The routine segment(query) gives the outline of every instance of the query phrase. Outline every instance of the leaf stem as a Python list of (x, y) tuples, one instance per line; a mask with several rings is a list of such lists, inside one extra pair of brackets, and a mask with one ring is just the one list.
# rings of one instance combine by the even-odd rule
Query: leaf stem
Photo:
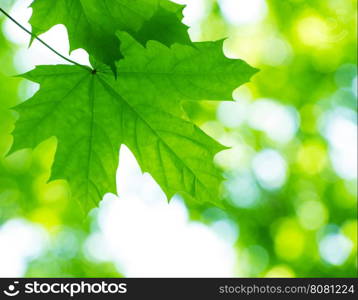
[(0, 12), (1, 12), (8, 18), (18, 26), (32, 37), (37, 40), (46, 47), (54, 53), (63, 59), (71, 63), (87, 70), (92, 70), (90, 67), (80, 64), (64, 56), (50, 46), (36, 35), (27, 29), (19, 23), (13, 18), (4, 10), (0, 7)]

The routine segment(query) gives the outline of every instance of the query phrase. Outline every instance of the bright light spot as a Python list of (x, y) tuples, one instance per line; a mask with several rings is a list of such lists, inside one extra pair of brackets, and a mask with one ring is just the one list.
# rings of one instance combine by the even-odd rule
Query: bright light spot
[(353, 179), (357, 178), (357, 128), (355, 111), (340, 107), (328, 113), (324, 117), (323, 133), (329, 142), (331, 147), (330, 156), (335, 170), (340, 177), (347, 179)]
[(183, 23), (190, 26), (195, 24), (196, 23), (200, 22), (206, 15), (208, 11), (207, 1), (205, 0), (194, 0), (196, 1), (188, 0), (171, 0), (171, 1), (179, 4), (186, 5), (183, 12), (184, 16)]
[(42, 228), (27, 221), (20, 219), (14, 219), (7, 222), (0, 227), (0, 277), (23, 277), (26, 270), (27, 263), (41, 254), (42, 251), (47, 238), (46, 234)]
[(80, 244), (79, 233), (74, 230), (75, 229), (70, 228), (62, 227), (60, 232), (58, 232), (55, 239), (53, 245), (52, 243), (53, 252), (57, 257), (61, 257), (63, 259), (70, 259), (74, 257), (78, 254), (78, 250), (80, 246)]
[(215, 233), (216, 232), (223, 240), (232, 245), (235, 243), (239, 235), (239, 228), (236, 223), (233, 222), (229, 220), (220, 220), (215, 222), (211, 225), (211, 227)]
[(279, 265), (272, 268), (267, 272), (265, 277), (270, 278), (293, 278), (295, 277), (295, 273), (294, 272), (290, 267), (283, 265)]
[[(334, 168), (338, 175), (343, 178), (349, 180), (357, 178), (357, 156), (354, 158), (350, 153), (354, 151), (337, 151), (337, 149), (333, 149), (330, 153), (333, 165)], [(347, 156), (347, 152), (350, 152), (348, 155)], [(356, 152), (355, 152), (355, 156), (358, 153)]]
[[(231, 146), (232, 148), (219, 152), (215, 157), (215, 162), (220, 166), (226, 170), (232, 170), (234, 171), (241, 167), (246, 168), (248, 167), (252, 157), (255, 153), (254, 149), (247, 145), (239, 143), (239, 145), (235, 145)], [(225, 145), (229, 145), (222, 140), (224, 139), (220, 139), (220, 142)]]
[[(18, 72), (26, 72), (38, 65), (69, 64), (70, 63), (56, 55), (35, 39), (29, 49), (28, 47), (30, 39), (29, 34), (26, 33), (11, 21), (7, 19), (4, 24), (3, 29), (6, 37), (11, 41), (18, 44), (20, 48), (15, 55), (14, 60), (14, 65)], [(74, 51), (69, 56), (69, 46), (66, 28), (62, 25), (56, 25), (48, 31), (40, 36), (47, 44), (63, 55), (81, 64), (89, 65), (89, 61), (88, 54), (82, 49), (78, 49)], [(29, 7), (32, 1), (28, 0), (17, 1), (14, 5), (10, 13), (21, 25), (30, 30), (31, 26), (28, 22), (32, 11)]]
[(262, 58), (261, 58), (263, 63), (270, 66), (278, 66), (287, 63), (291, 55), (291, 49), (287, 42), (284, 40), (280, 38), (276, 37), (271, 37), (264, 40)]
[(89, 235), (84, 244), (84, 249), (85, 254), (89, 260), (108, 261), (110, 261), (112, 257), (107, 248), (106, 242), (102, 233), (100, 232), (96, 232)]
[(231, 24), (236, 25), (243, 25), (256, 23), (262, 20), (266, 16), (267, 10), (266, 0), (219, 0), (219, 4), (222, 11), (225, 17)]
[(326, 129), (326, 136), (332, 145), (337, 148), (345, 148), (351, 146), (347, 144), (347, 141), (351, 139), (351, 141), (355, 143), (357, 135), (356, 134), (356, 127), (354, 123), (343, 115), (344, 111), (335, 110), (330, 121), (332, 121), (328, 125)]
[(217, 116), (221, 123), (222, 122), (226, 127), (231, 128), (236, 128), (240, 126), (246, 119), (246, 117), (248, 113), (249, 106), (249, 102), (245, 99), (239, 99), (241, 100), (231, 102), (227, 101), (228, 102), (222, 102), (219, 107), (217, 111)]
[(257, 276), (267, 268), (269, 261), (269, 256), (266, 250), (262, 247), (258, 245), (250, 246), (239, 253), (239, 268), (240, 276), (246, 277)]
[(265, 132), (268, 137), (274, 141), (282, 143), (285, 143), (291, 140), (295, 135), (297, 131), (299, 122), (298, 115), (296, 111), (293, 107), (289, 107), (281, 105), (272, 100), (268, 99), (263, 99), (254, 102), (251, 106), (250, 110), (249, 119), (249, 124), (251, 127)]
[(51, 230), (55, 227), (57, 227), (61, 225), (61, 219), (60, 219), (57, 211), (46, 206), (39, 206), (38, 208), (31, 212), (31, 216), (29, 217), (32, 219), (30, 220), (42, 225), (45, 229)]
[(312, 175), (319, 173), (323, 169), (326, 164), (327, 159), (327, 155), (325, 147), (320, 141), (309, 141), (302, 145), (299, 149), (297, 156), (297, 161), (301, 169), (306, 173)]
[(267, 149), (258, 153), (255, 157), (253, 161), (253, 169), (256, 176), (259, 182), (264, 188), (269, 189), (276, 189), (280, 187), (285, 183), (286, 179), (286, 174), (287, 168), (285, 160), (282, 157), (276, 150)]
[[(31, 27), (28, 21), (31, 16), (32, 11), (29, 7), (32, 1), (33, 0), (24, 0), (22, 1), (15, 1), (9, 13), (12, 17), (28, 30), (31, 31)], [(30, 35), (21, 29), (13, 22), (9, 19), (6, 19), (3, 25), (3, 31), (7, 39), (11, 42), (20, 45), (27, 45), (30, 41)]]
[(201, 129), (206, 133), (212, 137), (216, 139), (220, 139), (224, 134), (225, 136), (225, 129), (223, 125), (220, 122), (216, 121), (211, 121), (204, 123), (201, 127)]
[(311, 230), (315, 230), (319, 228), (323, 225), (324, 225), (327, 220), (327, 212), (328, 214), (326, 207), (319, 201), (307, 201), (302, 204), (299, 207), (297, 211), (300, 223), (304, 228)]
[(314, 16), (309, 16), (301, 19), (297, 25), (297, 30), (298, 38), (307, 46), (318, 47), (316, 48), (324, 47), (329, 40), (329, 28), (326, 22), (322, 19), (318, 17)]
[(275, 250), (278, 256), (284, 259), (289, 261), (299, 259), (303, 252), (305, 243), (305, 237), (303, 232), (301, 228), (297, 225), (295, 221), (287, 219), (281, 223), (275, 236)]
[(356, 251), (357, 247), (358, 232), (358, 224), (357, 220), (349, 220), (345, 222), (345, 223), (342, 227), (342, 233), (348, 238), (352, 241), (353, 249), (351, 249), (355, 251), (356, 255), (358, 254)]
[(39, 90), (40, 86), (39, 84), (32, 82), (28, 80), (24, 80), (20, 82), (18, 90), (18, 94), (19, 98), (23, 101), (30, 98), (31, 97)]
[[(25, 48), (26, 44), (23, 45), (23, 48), (20, 48), (15, 55), (14, 62), (16, 69), (20, 72), (25, 72), (32, 69), (38, 65), (70, 64), (69, 62), (61, 58), (52, 52), (39, 42), (35, 40), (30, 48)], [(81, 64), (89, 65), (88, 53), (81, 49), (74, 50), (71, 55), (67, 55), (69, 52), (69, 46), (66, 28), (62, 25), (56, 25), (47, 32), (41, 35), (41, 38), (54, 49), (65, 56)]]
[[(86, 243), (87, 255), (100, 260), (114, 260), (125, 275), (132, 277), (163, 277), (232, 276), (235, 263), (235, 250), (232, 246), (233, 241), (237, 238), (238, 231), (229, 223), (214, 223), (213, 229), (205, 225), (188, 221), (188, 212), (180, 199), (175, 198), (168, 204), (163, 193), (154, 181), (148, 174), (142, 175), (133, 156), (126, 147), (122, 147), (120, 155), (120, 165), (118, 173), (118, 185), (120, 185), (121, 197), (107, 195), (98, 212), (99, 232), (95, 232)], [(225, 231), (224, 239), (222, 235)]]
[(235, 206), (240, 207), (250, 207), (256, 204), (260, 196), (260, 192), (258, 187), (254, 179), (250, 174), (241, 174), (229, 179), (226, 183), (226, 187), (228, 192), (230, 196), (230, 200)]
[(158, 199), (163, 202), (154, 206), (146, 204), (138, 198), (113, 198), (104, 204), (99, 214), (99, 223), (104, 242), (111, 257), (119, 265), (126, 276), (134, 277), (179, 276), (232, 276), (232, 268), (234, 261), (234, 249), (217, 234), (204, 225), (197, 223), (189, 223), (185, 214), (186, 210), (182, 203), (174, 200), (169, 206), (163, 199)]
[(352, 248), (352, 242), (347, 238), (343, 235), (339, 234), (328, 234), (320, 241), (319, 248), (320, 254), (323, 259), (327, 262), (333, 265), (342, 265), (348, 258)]

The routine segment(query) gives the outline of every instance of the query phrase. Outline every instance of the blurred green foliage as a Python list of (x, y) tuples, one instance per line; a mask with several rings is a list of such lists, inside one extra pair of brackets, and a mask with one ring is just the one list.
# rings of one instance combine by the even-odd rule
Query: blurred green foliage
[[(259, 277), (263, 276), (284, 277), (357, 277), (357, 188), (356, 177), (345, 176), (333, 162), (334, 149), (324, 130), (331, 114), (352, 116), (352, 122), (356, 123), (356, 96), (353, 82), (356, 77), (357, 51), (356, 0), (266, 0), (266, 15), (256, 22), (238, 23), (232, 22), (223, 8), (223, 1), (206, 0), (205, 13), (198, 22), (191, 24), (191, 33), (194, 40), (209, 40), (225, 38), (225, 51), (227, 55), (244, 59), (261, 71), (251, 82), (233, 93), (236, 101), (218, 106), (214, 103), (197, 104), (187, 103), (186, 108), (191, 118), (210, 134), (232, 148), (218, 155), (217, 162), (223, 169), (226, 179), (223, 190), (227, 210), (210, 207), (192, 207), (190, 211), (193, 219), (208, 223), (229, 219), (240, 231), (236, 244), (238, 263), (236, 268), (237, 276)], [(10, 43), (0, 31), (0, 152), (0, 225), (13, 217), (21, 217), (42, 225), (50, 234), (51, 246), (44, 254), (29, 263), (26, 276), (122, 276), (111, 263), (99, 264), (90, 260), (83, 251), (83, 244), (93, 225), (82, 213), (79, 206), (70, 200), (70, 192), (65, 181), (47, 182), (56, 146), (56, 139), (47, 140), (33, 150), (23, 150), (5, 157), (12, 141), (11, 133), (17, 116), (8, 108), (23, 100), (24, 81), (11, 75), (17, 73), (12, 62), (17, 47)], [(343, 240), (349, 244), (346, 258), (333, 262), (322, 255), (332, 242), (339, 242)], [(292, 123), (272, 127), (271, 123), (283, 115)], [(278, 178), (271, 178), (276, 171)]]
[[(263, 97), (295, 109), (299, 125), (297, 133), (290, 141), (282, 143), (270, 137), (270, 125), (264, 133), (243, 123), (237, 126), (211, 122), (209, 129), (214, 136), (238, 150), (223, 154), (220, 158), (226, 157), (226, 161), (217, 160), (226, 170), (226, 174), (234, 187), (234, 191), (226, 191), (228, 207), (225, 215), (239, 225), (240, 235), (237, 244), (239, 259), (238, 273), (244, 276), (284, 276), (314, 277), (357, 276), (357, 180), (339, 177), (333, 168), (330, 156), (330, 146), (320, 127), (324, 114), (338, 107), (350, 110), (355, 116), (356, 98), (352, 82), (357, 75), (356, 1), (306, 1), (294, 0), (288, 1), (272, 0), (267, 2), (268, 16), (258, 24), (233, 25), (225, 20), (225, 16), (217, 2), (211, 0), (211, 8), (196, 32), (199, 39), (226, 38), (226, 48), (230, 55), (244, 59), (261, 70), (250, 83), (237, 91), (236, 98), (238, 102), (247, 98), (252, 102)], [(265, 149), (274, 149), (285, 159), (287, 166), (285, 184), (276, 189), (267, 189), (255, 179), (250, 161), (254, 155)], [(350, 239), (353, 245), (349, 258), (341, 265), (332, 265), (320, 257), (319, 240), (323, 235), (341, 233)], [(192, 115), (200, 122), (208, 122), (207, 113), (200, 114), (194, 107)], [(213, 213), (205, 215), (206, 208), (201, 208), (204, 216), (212, 221), (223, 216)], [(203, 110), (214, 116), (216, 107), (208, 106)], [(267, 110), (268, 115), (262, 117), (272, 119), (268, 114), (276, 112)], [(218, 119), (225, 123), (225, 113)]]

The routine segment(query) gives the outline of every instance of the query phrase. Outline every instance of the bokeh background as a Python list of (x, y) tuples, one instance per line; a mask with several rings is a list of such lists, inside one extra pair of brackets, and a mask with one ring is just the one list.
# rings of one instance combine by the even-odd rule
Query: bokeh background
[[(17, 116), (10, 108), (31, 96), (39, 87), (14, 75), (31, 69), (38, 64), (66, 63), (36, 42), (28, 49), (29, 37), (0, 14), (0, 276), (61, 276), (65, 277), (148, 276), (328, 277), (357, 277), (357, 269), (357, 2), (353, 0), (179, 0), (175, 2), (186, 4), (184, 23), (189, 24), (192, 41), (226, 39), (224, 52), (229, 57), (242, 59), (261, 70), (251, 81), (233, 92), (235, 101), (218, 103), (209, 102), (184, 104), (191, 118), (209, 134), (231, 149), (222, 152), (214, 159), (226, 177), (221, 194), (228, 209), (223, 210), (207, 205), (187, 208), (181, 198), (175, 197), (168, 205), (161, 190), (148, 174), (142, 174), (128, 149), (122, 146), (117, 177), (119, 195), (106, 194), (99, 206), (87, 216), (83, 214), (79, 205), (71, 201), (67, 183), (61, 180), (47, 182), (56, 147), (55, 137), (43, 142), (35, 149), (24, 149), (6, 157), (12, 142), (12, 132)], [(0, 6), (27, 27), (31, 12), (29, 0), (14, 1), (2, 0)], [(57, 25), (41, 37), (62, 53), (69, 53), (65, 27)], [(84, 64), (89, 59), (82, 49), (73, 52), (70, 57)]]

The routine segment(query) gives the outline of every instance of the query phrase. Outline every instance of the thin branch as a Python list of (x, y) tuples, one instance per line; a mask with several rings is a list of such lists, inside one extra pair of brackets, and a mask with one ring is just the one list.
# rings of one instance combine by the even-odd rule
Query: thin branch
[(36, 35), (27, 29), (19, 23), (13, 18), (5, 11), (0, 7), (0, 12), (1, 12), (8, 18), (18, 26), (32, 37), (37, 40), (54, 53), (63, 59), (73, 64), (86, 69), (87, 70), (92, 70), (90, 67), (80, 64), (64, 56), (58, 52), (46, 43)]

